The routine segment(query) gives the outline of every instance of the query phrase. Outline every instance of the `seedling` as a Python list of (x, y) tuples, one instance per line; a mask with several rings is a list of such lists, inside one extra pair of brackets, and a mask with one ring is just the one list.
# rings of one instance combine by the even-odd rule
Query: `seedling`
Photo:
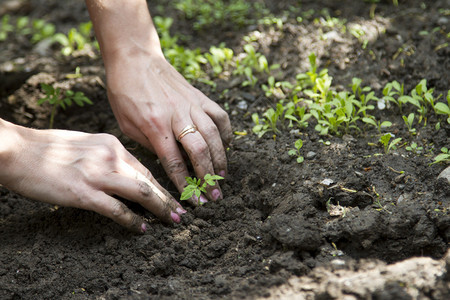
[(435, 109), (436, 114), (447, 116), (447, 123), (449, 123), (450, 125), (450, 90), (449, 90), (446, 97), (447, 101), (447, 104), (440, 102), (436, 103), (434, 107)]
[(362, 120), (364, 123), (369, 124), (375, 127), (378, 131), (381, 136), (381, 130), (382, 128), (386, 128), (392, 126), (392, 122), (388, 121), (382, 121), (384, 122), (378, 121), (376, 121), (375, 117), (372, 116), (368, 117), (362, 118)]
[(409, 117), (403, 116), (402, 117), (407, 127), (410, 134), (415, 135), (416, 135), (416, 130), (417, 129), (413, 128), (413, 124), (415, 116), (414, 113), (411, 113), (407, 116)]
[(216, 182), (216, 180), (220, 180), (224, 179), (224, 178), (218, 175), (216, 175), (206, 174), (203, 180), (195, 178), (196, 177), (186, 177), (186, 180), (188, 184), (184, 189), (181, 195), (180, 200), (187, 200), (192, 198), (194, 193), (197, 198), (199, 202), (198, 202), (200, 205), (200, 197), (202, 192), (206, 194), (206, 188), (209, 186), (215, 186)]
[(283, 113), (284, 109), (282, 103), (277, 103), (276, 110), (270, 108), (265, 112), (263, 114), (264, 119), (260, 120), (257, 113), (252, 114), (252, 119), (255, 124), (252, 131), (260, 137), (262, 137), (266, 132), (271, 131), (275, 133), (279, 132), (277, 125)]
[(303, 145), (303, 141), (300, 139), (299, 139), (295, 141), (294, 145), (295, 149), (292, 149), (288, 151), (288, 154), (292, 156), (296, 156), (297, 158), (296, 160), (299, 164), (303, 162), (304, 161), (304, 157), (301, 155), (300, 150), (301, 149)]
[(413, 152), (415, 154), (420, 154), (423, 149), (423, 147), (419, 147), (417, 144), (417, 143), (414, 142), (409, 145), (411, 146), (406, 146), (405, 150)]
[(436, 156), (433, 160), (435, 161), (430, 164), (431, 165), (438, 163), (441, 163), (450, 164), (450, 152), (448, 148), (444, 147), (441, 148), (441, 153)]
[(393, 136), (391, 133), (388, 133), (380, 137), (379, 141), (384, 147), (385, 153), (388, 154), (391, 149), (396, 149), (396, 145), (403, 139), (401, 138), (397, 138), (391, 141), (390, 141)]
[(78, 29), (74, 28), (70, 29), (67, 35), (60, 33), (55, 34), (53, 37), (54, 42), (56, 42), (62, 45), (61, 53), (66, 56), (70, 55), (75, 51), (84, 49), (85, 45), (91, 45), (98, 49), (98, 45), (96, 41), (91, 40), (92, 22), (87, 22), (79, 25)]
[(52, 129), (54, 122), (54, 118), (58, 107), (62, 107), (65, 110), (67, 106), (71, 106), (73, 102), (74, 103), (81, 107), (83, 107), (85, 103), (89, 104), (93, 104), (91, 100), (86, 97), (83, 92), (73, 92), (72, 90), (68, 90), (63, 94), (60, 88), (55, 88), (51, 85), (46, 84), (42, 83), (41, 86), (47, 96), (38, 100), (38, 105), (40, 105), (47, 101), (51, 106), (52, 104), (52, 109), (50, 117), (49, 128)]
[(4, 15), (1, 20), (0, 35), (0, 41), (5, 41), (7, 38), (9, 33), (14, 31), (14, 26), (10, 24), (10, 16), (8, 15)]

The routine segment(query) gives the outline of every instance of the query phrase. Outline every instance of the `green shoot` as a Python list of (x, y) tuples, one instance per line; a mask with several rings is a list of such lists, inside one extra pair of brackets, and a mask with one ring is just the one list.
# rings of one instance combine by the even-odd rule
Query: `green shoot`
[(413, 152), (415, 154), (420, 154), (422, 152), (423, 148), (424, 147), (420, 147), (416, 144), (418, 143), (413, 142), (410, 146), (406, 146), (405, 150)]
[(401, 138), (397, 138), (391, 141), (390, 141), (393, 136), (391, 133), (388, 133), (380, 137), (379, 141), (384, 147), (385, 153), (388, 154), (391, 149), (396, 149), (396, 145), (403, 139)]
[(204, 180), (198, 179), (194, 177), (186, 177), (186, 180), (188, 184), (184, 189), (181, 195), (180, 200), (187, 200), (191, 198), (192, 198), (194, 194), (197, 198), (199, 202), (198, 202), (200, 205), (200, 197), (202, 192), (206, 194), (206, 190), (207, 186), (215, 186), (216, 182), (216, 180), (220, 180), (224, 179), (224, 178), (218, 175), (205, 174)]
[(292, 156), (297, 156), (296, 162), (300, 164), (304, 161), (304, 157), (301, 155), (300, 150), (301, 149), (303, 145), (303, 141), (300, 139), (298, 139), (294, 144), (295, 149), (292, 149), (288, 151), (288, 154)]
[(83, 92), (75, 92), (68, 90), (63, 94), (60, 88), (55, 88), (51, 85), (46, 84), (42, 83), (41, 86), (46, 95), (45, 97), (38, 100), (38, 105), (40, 105), (47, 101), (51, 106), (52, 104), (52, 109), (50, 117), (49, 128), (52, 129), (53, 127), (55, 114), (58, 107), (61, 107), (66, 110), (66, 106), (71, 106), (73, 102), (82, 108), (86, 102), (88, 104), (93, 104), (91, 100), (86, 97)]
[(407, 116), (409, 117), (403, 116), (402, 117), (407, 127), (410, 134), (415, 135), (416, 135), (416, 130), (417, 129), (413, 128), (413, 124), (415, 116), (414, 113), (411, 113)]
[(370, 117), (366, 117), (362, 118), (362, 121), (367, 124), (371, 125), (378, 129), (379, 134), (381, 135), (381, 132), (382, 128), (386, 128), (392, 126), (392, 122), (388, 121), (383, 121), (383, 122), (375, 120), (375, 117), (371, 116)]
[(450, 152), (448, 148), (444, 147), (442, 148), (441, 149), (441, 153), (437, 155), (437, 156), (432, 159), (435, 161), (430, 164), (431, 165), (438, 163), (441, 163), (450, 164)]
[(5, 41), (7, 38), (9, 33), (14, 31), (14, 26), (10, 24), (10, 16), (8, 15), (4, 15), (1, 20), (0, 35), (0, 41)]

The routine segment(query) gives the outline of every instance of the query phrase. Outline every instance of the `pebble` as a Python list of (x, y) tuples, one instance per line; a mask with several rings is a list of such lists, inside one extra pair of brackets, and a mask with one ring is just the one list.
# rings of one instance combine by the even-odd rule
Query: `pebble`
[(306, 154), (306, 158), (309, 159), (311, 159), (315, 157), (317, 155), (316, 152), (310, 151)]
[(447, 181), (450, 185), (450, 166), (447, 167), (447, 168), (442, 171), (439, 175), (437, 179), (439, 180), (441, 178), (447, 179)]
[(442, 17), (440, 17), (437, 22), (438, 24), (438, 25), (442, 26), (447, 24), (448, 22), (448, 18), (444, 16)]
[(397, 205), (401, 204), (410, 200), (410, 195), (406, 194), (402, 194), (402, 196), (401, 194), (397, 200)]
[(319, 183), (326, 186), (327, 186), (331, 185), (334, 181), (331, 179), (324, 179)]
[(248, 106), (247, 102), (244, 100), (240, 101), (239, 101), (237, 105), (237, 109), (238, 108), (242, 110), (247, 110)]

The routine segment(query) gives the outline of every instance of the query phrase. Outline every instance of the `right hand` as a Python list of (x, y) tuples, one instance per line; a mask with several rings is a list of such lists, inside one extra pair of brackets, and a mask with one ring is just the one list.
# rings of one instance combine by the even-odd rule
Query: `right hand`
[(114, 136), (106, 134), (89, 134), (80, 132), (60, 130), (35, 130), (17, 126), (20, 138), (16, 141), (12, 158), (6, 165), (6, 176), (0, 176), (1, 181), (4, 186), (29, 198), (57, 205), (74, 207), (94, 211), (107, 217), (135, 232), (144, 233), (148, 226), (142, 218), (133, 212), (112, 195), (116, 195), (138, 203), (150, 211), (160, 219), (167, 223), (180, 222), (180, 215), (186, 212), (172, 196), (158, 184), (149, 171), (134, 157), (130, 154)]

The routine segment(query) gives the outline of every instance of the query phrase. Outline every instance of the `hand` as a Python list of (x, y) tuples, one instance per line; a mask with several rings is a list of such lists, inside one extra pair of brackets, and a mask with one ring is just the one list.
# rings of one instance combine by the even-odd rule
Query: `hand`
[(180, 215), (186, 212), (156, 181), (148, 170), (133, 157), (120, 143), (114, 136), (106, 134), (88, 134), (79, 132), (59, 130), (36, 130), (15, 126), (20, 138), (14, 141), (15, 149), (12, 162), (6, 164), (5, 173), (0, 172), (1, 182), (8, 188), (30, 198), (57, 205), (74, 207), (94, 211), (107, 217), (135, 232), (144, 233), (147, 229), (147, 224), (121, 202), (111, 196), (116, 195), (138, 203), (153, 213), (159, 218), (167, 223), (180, 222)]
[[(164, 58), (157, 33), (150, 16), (146, 0), (124, 0), (112, 1), (86, 0), (100, 46), (107, 76), (108, 96), (115, 115), (123, 132), (157, 154), (168, 175), (180, 193), (187, 184), (185, 179), (189, 174), (177, 139), (186, 126), (195, 125), (199, 130), (186, 135), (179, 141), (190, 159), (197, 177), (202, 179), (207, 173), (225, 176), (227, 172), (227, 165), (224, 145), (231, 141), (231, 125), (227, 114), (218, 105), (188, 83)], [(207, 189), (207, 198), (214, 200), (222, 197), (221, 188), (217, 185)], [(191, 199), (191, 203), (205, 202), (206, 198), (202, 196), (200, 199)]]
[[(149, 56), (144, 55), (135, 57), (123, 57), (107, 66), (108, 90), (108, 96), (113, 110), (121, 128), (124, 133), (157, 154), (166, 172), (181, 194), (186, 184), (185, 177), (190, 176), (185, 162), (176, 139), (185, 127), (192, 124), (197, 126), (198, 131), (186, 135), (179, 141), (190, 159), (197, 177), (202, 179), (207, 174), (215, 174), (225, 177), (227, 170), (227, 164), (224, 144), (230, 143), (231, 135), (231, 126), (227, 113), (218, 105), (192, 86), (161, 56)], [(216, 200), (223, 197), (220, 188), (217, 183), (214, 187), (207, 187), (207, 197), (211, 200)], [(191, 199), (192, 204), (198, 203), (197, 199)], [(200, 200), (206, 202), (203, 195)]]

